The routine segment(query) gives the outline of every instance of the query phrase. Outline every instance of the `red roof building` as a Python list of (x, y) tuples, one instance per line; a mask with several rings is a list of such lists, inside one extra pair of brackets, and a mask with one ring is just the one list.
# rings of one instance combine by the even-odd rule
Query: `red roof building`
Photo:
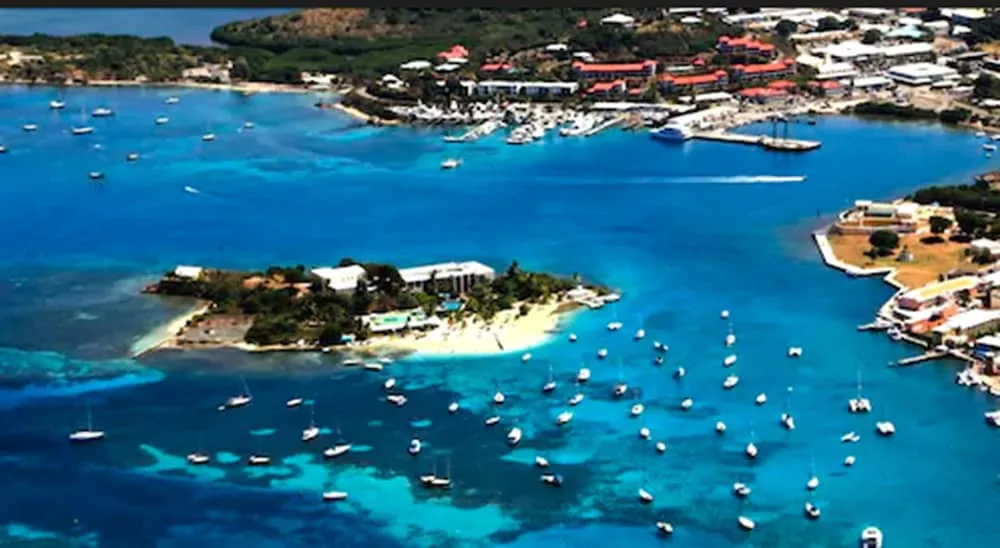
[(725, 86), (729, 81), (727, 73), (722, 70), (718, 70), (711, 73), (679, 76), (666, 74), (659, 78), (660, 89), (666, 92), (686, 90), (695, 91), (702, 91), (719, 88)]
[(785, 99), (789, 96), (786, 91), (778, 89), (762, 87), (744, 88), (738, 92), (739, 96), (743, 99), (760, 103), (766, 103), (780, 101)]
[(723, 35), (718, 38), (716, 45), (716, 51), (721, 54), (730, 55), (744, 55), (764, 58), (769, 59), (773, 58), (776, 53), (775, 47), (771, 44), (766, 43), (750, 38), (734, 38)]
[(579, 61), (572, 63), (572, 69), (574, 74), (583, 78), (606, 79), (650, 77), (656, 74), (657, 62), (650, 60), (643, 60), (645, 61), (630, 63), (586, 63)]
[(767, 86), (768, 88), (789, 91), (796, 89), (798, 86), (798, 84), (792, 81), (788, 80), (776, 80), (768, 83)]
[(586, 94), (591, 95), (608, 95), (625, 93), (626, 89), (626, 81), (619, 79), (618, 80), (603, 82), (597, 82), (585, 91)]
[(493, 73), (498, 72), (507, 72), (513, 69), (513, 65), (511, 63), (503, 62), (499, 62), (495, 63), (485, 63), (480, 67), (480, 71), (483, 72)]
[(796, 67), (794, 59), (787, 58), (772, 63), (743, 65), (739, 64), (732, 66), (732, 81), (768, 81), (770, 80), (789, 77), (795, 74)]
[(455, 44), (450, 49), (438, 53), (437, 57), (441, 59), (445, 59), (468, 58), (469, 54), (468, 50), (463, 45)]
[(586, 19), (582, 19), (577, 22), (576, 27), (578, 29), (584, 29), (588, 27), (588, 22)]
[(838, 82), (834, 80), (825, 80), (819, 81), (813, 80), (808, 83), (809, 88), (814, 92), (820, 95), (827, 96), (839, 96), (844, 94), (847, 90)]

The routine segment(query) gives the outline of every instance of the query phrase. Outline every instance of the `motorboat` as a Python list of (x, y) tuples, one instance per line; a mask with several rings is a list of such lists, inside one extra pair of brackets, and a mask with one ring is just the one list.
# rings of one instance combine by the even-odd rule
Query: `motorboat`
[(408, 447), (408, 453), (411, 455), (418, 455), (422, 449), (422, 445), (420, 440), (416, 438), (412, 438), (410, 443)]
[(38, 130), (38, 125), (33, 123), (29, 123), (22, 126), (22, 130), (25, 132), (34, 132)]
[(451, 402), (448, 407), (448, 411), (451, 413), (455, 413), (459, 410), (459, 406), (460, 407), (458, 402)]
[(330, 502), (344, 500), (348, 498), (348, 492), (336, 491), (325, 491), (322, 495), (323, 500)]
[(561, 426), (567, 424), (571, 421), (574, 416), (572, 412), (568, 411), (564, 411), (557, 416), (556, 420), (556, 424)]
[(651, 435), (651, 433), (648, 427), (642, 427), (639, 432), (639, 437), (642, 439), (646, 440), (650, 439)]
[(655, 448), (658, 453), (663, 453), (665, 452), (667, 448), (665, 443), (661, 441), (657, 441), (655, 445)]
[(359, 366), (364, 364), (363, 360), (356, 358), (351, 358), (343, 360), (342, 365), (345, 366)]
[(545, 458), (541, 456), (535, 456), (535, 465), (539, 468), (548, 468), (550, 465), (549, 461)]
[(723, 381), (723, 388), (728, 390), (736, 386), (739, 381), (739, 377), (735, 375), (730, 375)]
[(384, 370), (384, 364), (377, 362), (365, 362), (362, 367), (366, 370), (376, 372), (380, 372)]
[(613, 389), (613, 397), (619, 398), (625, 395), (628, 389), (628, 385), (623, 382), (617, 382)]
[(395, 378), (391, 377), (384, 381), (383, 386), (385, 390), (392, 390), (397, 384), (397, 382)]
[(591, 376), (591, 371), (587, 368), (582, 368), (578, 371), (577, 378), (576, 376), (578, 382), (583, 383), (587, 382)]
[(268, 466), (271, 464), (271, 460), (270, 456), (258, 454), (253, 454), (248, 457), (247, 462), (249, 466)]
[(819, 487), (820, 481), (818, 477), (813, 474), (808, 480), (806, 484), (806, 489), (812, 491)]
[(208, 453), (203, 451), (199, 451), (187, 455), (186, 460), (189, 464), (196, 465), (202, 465), (207, 464), (211, 462), (211, 455)]
[(853, 431), (845, 434), (839, 439), (843, 443), (855, 443), (860, 439), (860, 435)]
[(794, 418), (791, 414), (787, 413), (782, 413), (780, 418), (780, 422), (785, 429), (790, 430), (795, 430), (795, 423)]
[(440, 166), (443, 170), (455, 169), (461, 165), (461, 160), (450, 158), (443, 161)]
[(745, 516), (738, 516), (738, 522), (739, 526), (744, 530), (748, 531), (752, 531), (756, 525), (754, 521), (749, 518)]
[(688, 398), (683, 399), (680, 405), (681, 409), (686, 411), (691, 409), (692, 408), (694, 403), (693, 398), (688, 397)]
[(597, 352), (597, 356), (599, 359), (603, 359), (607, 357), (608, 353), (608, 351), (606, 348), (602, 348)]
[(103, 180), (105, 177), (104, 173), (99, 171), (88, 172), (88, 177), (92, 180)]
[(77, 136), (90, 134), (94, 132), (94, 128), (90, 126), (80, 126), (71, 128), (72, 135)]
[(502, 405), (505, 401), (505, 396), (502, 392), (498, 391), (494, 394), (493, 399), (493, 401), (495, 405)]
[(664, 357), (661, 355), (656, 355), (654, 359), (654, 364), (657, 365), (662, 365), (664, 362)]
[(320, 428), (315, 425), (311, 425), (302, 431), (301, 440), (304, 442), (312, 441), (318, 437), (320, 433)]
[(639, 487), (638, 492), (639, 501), (644, 504), (648, 504), (652, 503), (654, 499), (653, 495), (644, 489)]
[(66, 104), (65, 102), (58, 100), (53, 100), (49, 102), (49, 108), (52, 110), (60, 110), (65, 108)]
[(164, 125), (168, 123), (169, 122), (169, 118), (165, 116), (161, 116), (156, 118), (155, 117), (155, 121), (156, 125)]
[(571, 406), (575, 406), (582, 402), (585, 396), (581, 393), (577, 393), (568, 400), (568, 404)]
[(654, 351), (662, 353), (666, 352), (668, 349), (668, 347), (659, 341), (654, 341), (653, 346)]
[(251, 121), (247, 121), (242, 125), (243, 129), (251, 129), (255, 128), (255, 123)]
[(2, 145), (0, 145), (0, 154), (3, 154), (7, 152), (7, 150), (6, 146)]
[(880, 421), (876, 423), (876, 429), (879, 434), (884, 437), (888, 437), (895, 434), (895, 427), (893, 423), (889, 421)]
[(139, 154), (137, 153), (128, 153), (126, 157), (126, 161), (129, 162), (134, 162), (138, 160), (139, 158)]
[(735, 482), (732, 487), (733, 494), (739, 498), (745, 498), (751, 494), (751, 488), (744, 483), (740, 482)]
[(845, 459), (843, 463), (845, 467), (849, 467), (853, 466), (856, 461), (856, 457), (852, 455), (848, 455)]
[(800, 347), (790, 347), (787, 353), (788, 357), (792, 358), (796, 357), (800, 357), (802, 353), (802, 348)]
[(517, 427), (513, 427), (507, 434), (507, 441), (508, 445), (512, 446), (516, 446), (520, 442), (522, 438), (522, 433), (521, 429)]
[(982, 146), (983, 151), (992, 152), (997, 150), (997, 146), (993, 144), (989, 143), (984, 143)]
[(551, 379), (543, 385), (541, 389), (543, 393), (551, 393), (556, 389), (557, 385), (556, 380)]
[(491, 426), (495, 425), (499, 423), (501, 419), (499, 415), (495, 415), (488, 417), (485, 421), (485, 425), (487, 426)]
[(577, 335), (574, 333), (570, 333), (568, 337), (569, 342), (576, 342), (577, 340)]
[(524, 364), (531, 360), (532, 356), (532, 354), (530, 353), (526, 353), (522, 355), (521, 360)]
[(758, 405), (762, 405), (766, 403), (767, 401), (767, 397), (765, 393), (760, 393), (756, 396), (755, 400), (755, 404)]
[(683, 378), (686, 374), (686, 370), (684, 367), (680, 366), (674, 371), (673, 376), (675, 379), (679, 379)]
[(168, 96), (164, 101), (165, 104), (169, 105), (173, 105), (179, 103), (180, 101), (179, 97), (173, 96)]
[(560, 487), (563, 483), (563, 476), (556, 474), (541, 474), (541, 482), (547, 485), (555, 487)]
[(883, 532), (877, 527), (873, 526), (869, 526), (862, 530), (860, 537), (860, 548), (882, 548), (883, 544)]
[(724, 358), (723, 363), (724, 367), (730, 367), (736, 363), (737, 357), (735, 353)]
[(720, 434), (724, 433), (727, 429), (727, 425), (722, 421), (717, 421), (716, 425), (715, 426), (715, 431)]
[(632, 417), (637, 417), (641, 415), (644, 411), (644, 405), (641, 403), (635, 403), (631, 408), (630, 413)]
[(641, 328), (635, 332), (633, 339), (637, 341), (643, 339), (645, 336), (645, 330)]
[(215, 140), (217, 136), (213, 133), (210, 132), (208, 133), (203, 134), (201, 140), (205, 142), (210, 142)]
[(728, 309), (723, 309), (720, 314), (721, 319), (727, 319), (730, 317), (730, 313)]
[(608, 323), (606, 327), (608, 331), (616, 331), (620, 330), (623, 326), (623, 323), (619, 321), (613, 321)]
[(100, 107), (95, 109), (91, 112), (91, 117), (109, 117), (114, 116), (114, 112), (109, 108), (104, 107)]
[(336, 458), (349, 452), (352, 448), (352, 444), (345, 441), (339, 441), (333, 446), (328, 448), (323, 451), (323, 456), (328, 459)]
[(747, 445), (744, 452), (747, 457), (751, 459), (755, 459), (758, 454), (758, 449), (754, 442), (750, 441)]
[(386, 400), (392, 403), (398, 407), (402, 407), (406, 404), (408, 400), (404, 395), (400, 394), (391, 394), (386, 396)]
[(814, 520), (820, 518), (820, 509), (811, 502), (807, 501), (804, 507), (804, 511), (807, 518)]
[(673, 534), (674, 528), (669, 522), (659, 521), (656, 524), (656, 529), (663, 535), (669, 535)]
[(693, 134), (692, 130), (687, 126), (679, 124), (667, 124), (659, 128), (650, 131), (650, 136), (656, 140), (671, 142), (683, 142), (692, 138)]

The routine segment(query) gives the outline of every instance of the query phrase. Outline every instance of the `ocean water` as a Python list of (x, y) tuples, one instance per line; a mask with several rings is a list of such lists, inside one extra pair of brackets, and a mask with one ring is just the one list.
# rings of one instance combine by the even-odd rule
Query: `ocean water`
[(233, 21), (264, 17), (288, 11), (288, 8), (172, 8), (168, 9), (146, 8), (81, 8), (71, 9), (19, 8), (2, 8), (0, 12), (0, 34), (22, 34), (35, 32), (56, 35), (71, 35), (89, 33), (120, 34), (124, 33), (138, 36), (151, 37), (167, 36), (182, 44), (211, 45), (210, 32), (217, 26)]
[[(654, 521), (672, 521), (675, 546), (853, 546), (862, 526), (878, 524), (892, 547), (976, 546), (1000, 533), (993, 511), (1000, 502), (1000, 439), (980, 418), (997, 402), (953, 385), (954, 361), (894, 370), (886, 365), (915, 351), (856, 329), (892, 291), (878, 280), (853, 280), (823, 266), (809, 234), (855, 198), (892, 198), (924, 185), (962, 181), (997, 164), (983, 157), (976, 137), (935, 126), (824, 118), (815, 126), (795, 125), (792, 134), (824, 141), (822, 150), (802, 155), (773, 154), (752, 147), (696, 142), (672, 145), (615, 129), (589, 139), (547, 138), (541, 143), (511, 148), (499, 134), (473, 144), (445, 145), (436, 130), (364, 127), (336, 113), (314, 110), (310, 96), (155, 90), (70, 90), (62, 114), (47, 111), (52, 89), (0, 88), (0, 139), (10, 150), (0, 160), (4, 230), (0, 231), (0, 427), (0, 522), (7, 539), (70, 539), (94, 546), (516, 546), (600, 546), (612, 538), (633, 547), (658, 544)], [(376, 373), (341, 367), (335, 355), (249, 355), (234, 351), (154, 353), (133, 361), (128, 349), (190, 304), (139, 295), (140, 287), (177, 263), (256, 268), (278, 263), (329, 265), (346, 256), (408, 265), (475, 258), (500, 269), (516, 258), (525, 268), (581, 275), (622, 289), (620, 303), (577, 315), (525, 365), (518, 356), (405, 358)], [(581, 363), (594, 371), (571, 425), (555, 427)], [(107, 440), (87, 447), (69, 447), (65, 435), (85, 423), (88, 404)], [(115, 107), (118, 116), (94, 121), (94, 136), (69, 137), (81, 109)], [(325, 436), (309, 445), (298, 434), (310, 422), (309, 406), (288, 410), (283, 401), (295, 395), (310, 399)], [(859, 367), (876, 411), (868, 417), (846, 413)], [(448, 493), (424, 491), (415, 478), (434, 469), (450, 471), (455, 487)], [(334, 463), (323, 462), (320, 451), (340, 430), (357, 449)], [(541, 453), (566, 480), (559, 490), (541, 484), (532, 459)], [(619, 376), (638, 389), (647, 411), (631, 419), (632, 397), (610, 397)], [(215, 407), (241, 387), (245, 377), (255, 399), (247, 408), (220, 412)], [(402, 409), (386, 404), (381, 384), (391, 374), (411, 400)], [(737, 352), (740, 385), (723, 392), (723, 357)], [(497, 428), (482, 425), (497, 387), (508, 395)], [(186, 467), (183, 455), (200, 448), (213, 452), (216, 462), (201, 468)], [(272, 454), (275, 467), (250, 469), (242, 462), (254, 450)], [(730, 309), (738, 343), (727, 351), (721, 309)], [(874, 421), (892, 419), (899, 432), (891, 440), (874, 436)], [(332, 488), (351, 492), (345, 503), (323, 504), (319, 493)], [(734, 480), (750, 483), (754, 493), (742, 503), (729, 493)], [(551, 397), (539, 393), (551, 365), (561, 385)], [(654, 366), (653, 339), (670, 345), (665, 365)], [(518, 448), (507, 447), (504, 433), (515, 424), (525, 431)], [(777, 422), (783, 407), (794, 413), (798, 429), (786, 432)], [(824, 510), (817, 523), (802, 516), (807, 499)], [(758, 522), (749, 535), (735, 523), (741, 513)], [(822, 481), (812, 496), (804, 488), (812, 468)], [(457, 171), (438, 169), (446, 156), (464, 159)], [(425, 442), (417, 458), (405, 452), (413, 436)], [(761, 451), (749, 462), (742, 449), (753, 438)], [(99, 169), (107, 174), (103, 185), (92, 184), (86, 172)], [(855, 446), (838, 442), (847, 430), (862, 434)], [(656, 496), (651, 506), (638, 503), (639, 486)], [(626, 324), (617, 334), (603, 328), (614, 318)], [(784, 355), (791, 345), (805, 348), (799, 360)], [(41, 127), (32, 135), (18, 129), (30, 120)], [(729, 424), (723, 437), (712, 431), (717, 419)], [(688, 413), (678, 407), (687, 395), (696, 401)], [(848, 453), (858, 457), (853, 469), (840, 464)], [(670, 375), (681, 364), (688, 374), (679, 382)], [(172, 107), (161, 101), (174, 92), (182, 101)], [(638, 438), (643, 425), (653, 431), (651, 442)], [(219, 136), (214, 143), (199, 140), (209, 129)], [(753, 405), (758, 392), (768, 393), (768, 404)], [(136, 164), (123, 161), (129, 151), (142, 154)], [(669, 445), (664, 455), (654, 452), (656, 439)], [(648, 335), (636, 343), (631, 334), (641, 326)], [(152, 124), (161, 113), (171, 118), (165, 127)], [(454, 400), (463, 406), (454, 416), (445, 409)]]

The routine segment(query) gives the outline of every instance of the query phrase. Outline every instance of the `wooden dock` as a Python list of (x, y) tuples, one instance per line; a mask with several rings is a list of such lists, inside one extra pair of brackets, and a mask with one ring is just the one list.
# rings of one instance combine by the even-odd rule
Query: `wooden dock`
[(943, 358), (950, 354), (946, 351), (930, 351), (919, 355), (899, 360), (896, 364), (897, 367), (903, 367), (917, 364), (926, 361)]
[(598, 125), (589, 130), (582, 135), (588, 137), (595, 135), (600, 132), (622, 122), (626, 119), (626, 115), (620, 115), (622, 116), (617, 116)]
[(789, 152), (805, 152), (820, 148), (822, 142), (770, 137), (765, 135), (750, 135), (731, 133), (723, 131), (715, 131), (711, 132), (693, 132), (691, 138), (711, 141), (753, 145), (760, 146), (769, 150)]

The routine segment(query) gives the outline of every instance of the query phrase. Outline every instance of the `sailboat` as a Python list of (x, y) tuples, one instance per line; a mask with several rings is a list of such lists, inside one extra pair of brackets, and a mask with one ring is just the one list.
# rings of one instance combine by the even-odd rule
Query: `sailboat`
[(63, 100), (55, 99), (49, 102), (49, 108), (52, 110), (60, 110), (65, 108), (66, 104)]
[(100, 440), (105, 437), (105, 432), (94, 430), (93, 428), (91, 407), (89, 401), (87, 403), (87, 427), (84, 429), (78, 430), (70, 434), (69, 437), (70, 441), (76, 443), (80, 443)]
[(626, 393), (628, 389), (628, 385), (624, 381), (623, 377), (622, 364), (620, 357), (618, 363), (618, 381), (615, 385), (613, 389), (613, 397), (618, 398), (622, 397)]
[(323, 500), (329, 502), (344, 500), (348, 498), (348, 492), (342, 491), (324, 491), (322, 495)]
[(501, 418), (497, 413), (497, 406), (494, 401), (494, 414), (489, 417), (485, 420), (485, 425), (490, 426), (495, 425), (500, 422)]
[(549, 376), (548, 380), (542, 387), (542, 393), (550, 393), (556, 389), (557, 384), (554, 378), (553, 369), (551, 365), (549, 367)]
[(430, 486), (439, 489), (446, 489), (452, 487), (452, 481), (450, 477), (450, 457), (446, 456), (445, 476), (441, 477), (435, 475), (430, 481)]
[(325, 458), (336, 458), (349, 452), (352, 448), (352, 444), (345, 440), (342, 434), (339, 420), (336, 431), (337, 438), (333, 446), (324, 450), (323, 454)]
[(257, 451), (249, 456), (247, 462), (249, 466), (271, 466), (271, 457), (262, 451), (261, 450), (261, 443), (258, 437), (257, 447)]
[(578, 378), (575, 384), (576, 388), (576, 393), (568, 401), (569, 406), (575, 406), (582, 402), (584, 398), (584, 394), (580, 390), (580, 381)]
[(286, 401), (286, 407), (291, 408), (295, 408), (301, 406), (304, 401), (303, 397), (298, 397), (296, 396)]
[(77, 126), (72, 127), (71, 130), (72, 135), (77, 136), (90, 134), (94, 132), (94, 127), (87, 125), (87, 119), (85, 109), (81, 108), (81, 124)]
[(644, 411), (644, 406), (639, 400), (639, 394), (638, 389), (633, 389), (633, 393), (635, 401), (631, 409), (630, 413), (632, 417), (637, 417), (641, 415)]
[(495, 384), (496, 389), (495, 393), (493, 397), (493, 401), (495, 405), (502, 405), (505, 401), (505, 396), (499, 388), (499, 384), (498, 381), (494, 381), (494, 386)]
[(795, 424), (794, 419), (790, 412), (790, 398), (793, 391), (793, 387), (789, 386), (786, 391), (786, 396), (784, 406), (784, 410), (780, 417), (780, 421), (783, 427), (789, 430), (795, 430)]
[(252, 395), (245, 378), (241, 376), (241, 380), (243, 384), (244, 392), (235, 396), (233, 396), (227, 399), (224, 405), (228, 408), (232, 408), (241, 407), (249, 404), (252, 400)]
[(750, 435), (750, 440), (745, 448), (745, 453), (748, 458), (753, 459), (757, 457), (758, 453), (758, 449), (754, 441), (754, 432), (751, 428)]
[(849, 400), (848, 408), (851, 413), (867, 413), (872, 411), (872, 406), (870, 400), (862, 396), (862, 390), (861, 371), (859, 366), (857, 372), (857, 393), (856, 397)]
[(310, 422), (310, 426), (303, 430), (301, 436), (301, 441), (306, 442), (311, 441), (318, 437), (320, 433), (320, 429), (315, 422), (314, 405), (310, 405), (310, 412), (311, 417)]
[(728, 332), (725, 338), (725, 346), (729, 347), (735, 344), (736, 340), (736, 337), (733, 331), (732, 322), (733, 321), (729, 320), (728, 325)]
[(638, 495), (640, 502), (644, 504), (648, 504), (652, 503), (654, 499), (653, 495), (643, 488), (646, 478), (645, 468), (643, 466), (642, 473), (642, 482), (638, 490)]
[(819, 485), (820, 481), (815, 472), (815, 459), (812, 455), (810, 463), (810, 476), (806, 484), (806, 489), (810, 491), (815, 490)]
[(206, 142), (210, 142), (215, 140), (216, 139), (216, 135), (212, 131), (210, 126), (208, 126), (207, 131), (202, 136), (202, 141)]
[(204, 450), (202, 440), (202, 436), (199, 436), (199, 449), (195, 452), (191, 453), (186, 456), (186, 460), (189, 464), (196, 465), (203, 465), (211, 462), (211, 454)]

